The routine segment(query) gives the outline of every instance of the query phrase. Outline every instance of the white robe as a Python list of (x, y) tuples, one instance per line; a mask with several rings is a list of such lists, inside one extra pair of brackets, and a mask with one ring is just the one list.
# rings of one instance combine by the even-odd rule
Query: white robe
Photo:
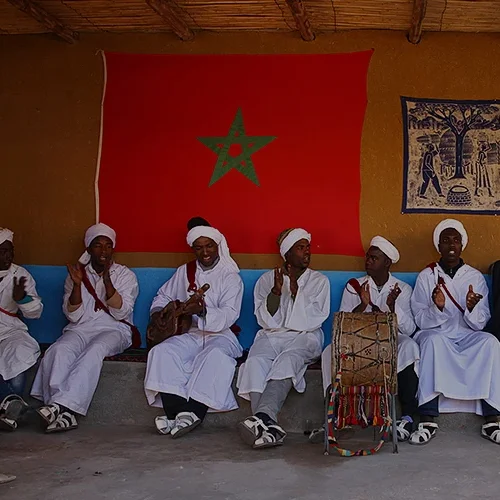
[[(9, 380), (24, 372), (35, 364), (40, 354), (39, 344), (29, 335), (27, 326), (20, 318), (10, 316), (0, 311), (0, 376), (5, 380)], [(35, 281), (29, 272), (23, 268), (12, 263), (7, 273), (0, 283), (0, 307), (5, 310), (14, 313), (20, 312), (24, 318), (35, 319), (40, 318), (43, 308), (41, 299), (37, 294)], [(18, 281), (22, 277), (26, 277), (25, 288), (26, 294), (33, 299), (29, 302), (17, 304), (12, 297), (14, 276)]]
[[(122, 298), (122, 304), (120, 308), (109, 307), (111, 316), (101, 310), (95, 311), (95, 301), (82, 283), (82, 304), (74, 311), (69, 305), (69, 298), (74, 287), (70, 275), (66, 278), (64, 290), (63, 310), (70, 323), (63, 329), (63, 334), (45, 353), (33, 384), (31, 395), (47, 404), (58, 403), (81, 415), (86, 415), (99, 380), (104, 358), (119, 354), (131, 345), (131, 328), (118, 320), (133, 321), (133, 308), (139, 291), (137, 279), (134, 273), (125, 266), (113, 263), (110, 269), (110, 275), (113, 285)], [(87, 275), (99, 298), (106, 304), (106, 293), (103, 279), (94, 270), (90, 263), (86, 267)]]
[(259, 278), (254, 288), (255, 314), (262, 329), (258, 331), (246, 362), (240, 367), (237, 381), (238, 395), (245, 399), (250, 399), (250, 392), (262, 393), (270, 380), (292, 379), (295, 389), (301, 393), (305, 391), (306, 385), (304, 375), (308, 365), (320, 356), (324, 338), (321, 325), (328, 318), (330, 310), (330, 285), (328, 279), (320, 272), (308, 269), (298, 279), (298, 292), (294, 301), (291, 296), (289, 276), (285, 276), (278, 310), (272, 317), (267, 308), (267, 298), (274, 285), (274, 270), (268, 271)]
[[(439, 396), (439, 412), (468, 412), (482, 414), (480, 399), (484, 399), (496, 409), (500, 409), (500, 344), (496, 338), (489, 333), (481, 332), (490, 317), (488, 301), (488, 288), (482, 273), (465, 263), (457, 272), (453, 279), (446, 275), (439, 265), (433, 270), (426, 268), (418, 276), (412, 298), (411, 304), (417, 326), (422, 329), (414, 336), (420, 347), (419, 405), (421, 405)], [(445, 293), (445, 309), (441, 312), (432, 301), (432, 292), (436, 285), (438, 276), (442, 276), (449, 291), (466, 313), (461, 313)], [(484, 296), (470, 313), (466, 307), (466, 297), (470, 284), (474, 291)]]
[[(397, 371), (400, 372), (412, 364), (414, 364), (417, 375), (419, 366), (418, 361), (420, 358), (418, 344), (410, 337), (415, 331), (416, 327), (411, 309), (410, 303), (412, 292), (411, 286), (389, 274), (389, 278), (380, 292), (372, 278), (368, 276), (357, 278), (358, 282), (362, 284), (368, 281), (370, 290), (371, 302), (384, 312), (390, 312), (389, 308), (386, 303), (388, 295), (397, 282), (401, 292), (395, 303), (395, 313), (397, 317), (398, 327), (398, 354)], [(340, 307), (340, 312), (352, 312), (361, 302), (359, 295), (354, 291), (350, 285), (346, 285), (343, 294)], [(325, 392), (332, 380), (331, 367), (331, 344), (324, 349), (322, 356), (322, 367), (323, 385)], [(364, 312), (372, 312), (372, 308), (369, 304)]]
[[(219, 262), (211, 269), (205, 270), (197, 263), (195, 279), (198, 288), (208, 282), (210, 288), (205, 295), (206, 314), (203, 318), (193, 314), (193, 324), (189, 331), (182, 335), (171, 337), (153, 348), (149, 353), (144, 384), (146, 396), (149, 404), (156, 407), (162, 407), (160, 393), (174, 394), (189, 400), (191, 398), (208, 406), (210, 411), (228, 411), (238, 408), (231, 386), (233, 381), (237, 358), (242, 355), (242, 349), (236, 337), (229, 329), (239, 318), (243, 293), (243, 283), (238, 273), (228, 270)], [(161, 309), (173, 300), (185, 301), (189, 298), (186, 265), (182, 265), (175, 273), (159, 290), (151, 306), (151, 313)]]

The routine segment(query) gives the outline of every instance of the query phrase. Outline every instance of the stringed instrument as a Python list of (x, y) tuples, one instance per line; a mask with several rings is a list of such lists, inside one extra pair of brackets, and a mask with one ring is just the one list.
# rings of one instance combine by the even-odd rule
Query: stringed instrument
[(209, 283), (204, 285), (198, 289), (184, 302), (177, 300), (172, 301), (166, 305), (150, 323), (147, 329), (147, 344), (149, 349), (169, 338), (176, 335), (181, 335), (188, 332), (192, 325), (192, 314), (188, 314), (184, 313), (186, 307), (193, 302), (199, 302), (204, 300), (204, 296), (210, 287)]

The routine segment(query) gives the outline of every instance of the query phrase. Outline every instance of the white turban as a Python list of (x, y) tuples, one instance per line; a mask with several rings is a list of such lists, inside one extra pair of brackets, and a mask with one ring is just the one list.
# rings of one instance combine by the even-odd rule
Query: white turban
[[(112, 242), (114, 248), (116, 241), (116, 232), (112, 228), (105, 224), (101, 223), (97, 223), (87, 229), (84, 239), (85, 247), (88, 248), (91, 244), (94, 239), (100, 236), (104, 236), (109, 238)], [(82, 255), (79, 260), (79, 262), (85, 265), (89, 263), (90, 259), (90, 254), (86, 251)]]
[(433, 240), (435, 248), (439, 253), (439, 241), (441, 233), (445, 230), (450, 228), (455, 229), (459, 232), (462, 238), (462, 247), (463, 251), (466, 247), (468, 242), (468, 236), (466, 231), (463, 225), (460, 221), (453, 219), (447, 219), (440, 222), (436, 227), (433, 234)]
[(292, 248), (294, 244), (302, 239), (306, 239), (309, 242), (311, 242), (311, 234), (303, 229), (299, 228), (294, 228), (296, 229), (291, 230), (283, 240), (280, 245), (280, 253), (284, 260), (285, 258), (285, 254)]
[(376, 247), (382, 251), (393, 263), (397, 263), (400, 258), (399, 252), (395, 246), (389, 241), (387, 239), (380, 236), (376, 236), (370, 241), (370, 246)]
[(194, 242), (200, 237), (204, 237), (212, 239), (218, 246), (220, 262), (224, 267), (233, 272), (239, 273), (239, 268), (235, 261), (231, 257), (226, 239), (223, 234), (213, 227), (207, 226), (196, 226), (189, 231), (187, 235), (187, 242), (190, 247), (192, 247)]
[(0, 244), (5, 243), (3, 242), (8, 241), (13, 242), (13, 239), (14, 233), (10, 230), (6, 228), (0, 228)]

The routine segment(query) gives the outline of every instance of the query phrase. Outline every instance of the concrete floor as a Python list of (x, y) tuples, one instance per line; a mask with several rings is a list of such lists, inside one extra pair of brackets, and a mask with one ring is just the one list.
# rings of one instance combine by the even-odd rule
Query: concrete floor
[[(286, 445), (280, 448), (254, 451), (242, 444), (234, 429), (225, 433), (212, 429), (197, 429), (191, 434), (177, 440), (155, 434), (152, 429), (139, 426), (84, 426), (78, 430), (56, 435), (46, 435), (33, 428), (23, 428), (13, 433), (0, 435), (0, 472), (17, 474), (16, 482), (0, 485), (0, 499), (5, 500), (79, 500), (118, 499), (122, 500), (211, 499), (265, 500), (318, 499), (353, 500), (376, 499), (421, 500), (474, 498), (483, 500), (500, 498), (500, 447), (488, 442), (475, 433), (441, 432), (435, 440), (423, 448), (402, 444), (398, 455), (393, 455), (387, 444), (378, 455), (369, 457), (343, 458), (337, 455), (323, 457), (321, 445), (311, 445), (302, 434), (289, 435)], [(359, 433), (344, 439), (345, 446), (353, 446), (359, 439)]]

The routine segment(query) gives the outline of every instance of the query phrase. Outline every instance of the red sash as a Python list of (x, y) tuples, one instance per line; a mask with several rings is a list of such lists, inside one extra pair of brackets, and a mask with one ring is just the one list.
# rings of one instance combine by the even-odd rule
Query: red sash
[(80, 266), (82, 273), (83, 277), (82, 281), (85, 287), (90, 294), (95, 300), (95, 311), (102, 310), (113, 318), (113, 319), (130, 327), (132, 335), (132, 348), (139, 348), (141, 344), (141, 336), (140, 332), (136, 326), (132, 324), (125, 320), (116, 320), (111, 314), (108, 307), (99, 299), (95, 290), (90, 282), (88, 277), (84, 266)]
[[(465, 311), (452, 295), (446, 285), (446, 283), (443, 277), (442, 276), (438, 276), (438, 283), (444, 290), (447, 295), (451, 301), (459, 310), (464, 315)], [(434, 271), (438, 264), (434, 262), (430, 264), (426, 267)]]
[(0, 312), (5, 314), (11, 317), (14, 317), (19, 318), (19, 313), (13, 313), (4, 309), (0, 307)]
[[(355, 291), (360, 297), (361, 295), (362, 288), (358, 280), (354, 278), (351, 278), (347, 283), (347, 285), (350, 285)], [(370, 301), (369, 304), (372, 309), (372, 312), (381, 312), (380, 308), (374, 304)]]
[[(195, 283), (196, 265), (197, 261), (195, 260), (187, 262), (186, 266), (187, 278), (189, 283), (188, 292), (196, 292), (198, 288)], [(235, 323), (230, 328), (233, 334), (237, 336), (241, 332), (241, 328)]]

